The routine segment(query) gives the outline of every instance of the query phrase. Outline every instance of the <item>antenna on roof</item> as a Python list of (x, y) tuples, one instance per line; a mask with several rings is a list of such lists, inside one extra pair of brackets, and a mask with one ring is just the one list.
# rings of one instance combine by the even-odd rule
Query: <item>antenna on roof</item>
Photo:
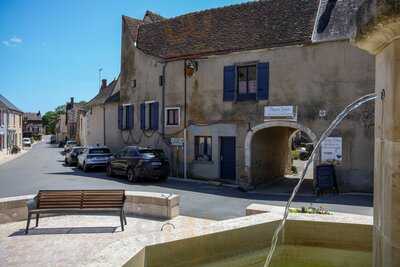
[(103, 69), (104, 68), (100, 68), (98, 69), (99, 75), (99, 86), (101, 87), (102, 82), (101, 79), (101, 73)]

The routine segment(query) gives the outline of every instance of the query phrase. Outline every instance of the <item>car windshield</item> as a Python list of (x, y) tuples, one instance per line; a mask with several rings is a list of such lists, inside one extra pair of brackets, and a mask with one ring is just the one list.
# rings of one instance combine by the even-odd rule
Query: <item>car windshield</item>
[(23, 141), (30, 141), (30, 139), (28, 138), (23, 138)]
[(139, 150), (140, 154), (145, 158), (149, 159), (154, 158), (164, 159), (165, 157), (164, 152), (162, 150), (146, 149), (141, 149), (143, 150)]
[(109, 154), (111, 153), (109, 149), (107, 148), (94, 148), (96, 149), (91, 149), (89, 150), (89, 154)]
[(83, 148), (73, 148), (73, 152), (75, 153), (79, 153), (83, 151)]
[(69, 145), (73, 145), (77, 143), (74, 141), (67, 141), (68, 142), (65, 144)]

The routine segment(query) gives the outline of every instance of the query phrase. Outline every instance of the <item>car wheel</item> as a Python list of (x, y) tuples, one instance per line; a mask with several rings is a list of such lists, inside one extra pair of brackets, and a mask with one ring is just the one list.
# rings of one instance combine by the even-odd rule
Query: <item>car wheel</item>
[(82, 167), (84, 172), (88, 172), (88, 168), (85, 162), (83, 163), (83, 167)]
[(168, 176), (161, 176), (160, 178), (159, 176), (159, 181), (164, 182), (168, 179)]
[(111, 177), (115, 176), (114, 175), (111, 164), (108, 164), (106, 168), (106, 170), (107, 176)]
[(134, 170), (131, 168), (129, 168), (127, 172), (127, 178), (129, 182), (134, 183), (138, 181), (136, 180), (138, 180)]

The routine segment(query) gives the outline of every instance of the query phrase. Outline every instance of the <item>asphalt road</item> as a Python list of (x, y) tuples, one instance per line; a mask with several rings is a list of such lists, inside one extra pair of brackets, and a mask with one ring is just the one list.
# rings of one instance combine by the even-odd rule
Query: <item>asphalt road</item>
[[(204, 183), (171, 179), (164, 183), (150, 182), (143, 182), (136, 184), (131, 184), (122, 178), (108, 178), (103, 171), (96, 171), (85, 173), (74, 167), (67, 167), (63, 165), (63, 157), (60, 153), (61, 149), (46, 143), (40, 143), (32, 147), (29, 152), (14, 160), (0, 165), (0, 197), (7, 197), (28, 194), (33, 194), (42, 189), (121, 189), (143, 191), (148, 191), (179, 194), (181, 198), (181, 215), (221, 220), (245, 215), (245, 207), (252, 203), (261, 203), (284, 206), (288, 196), (262, 194), (255, 192), (243, 192), (235, 188), (222, 186), (217, 186)], [(296, 197), (294, 205), (298, 207), (311, 203), (315, 206), (322, 206), (333, 211), (360, 214), (372, 215), (372, 197), (363, 195), (339, 195), (341, 196), (305, 197)]]

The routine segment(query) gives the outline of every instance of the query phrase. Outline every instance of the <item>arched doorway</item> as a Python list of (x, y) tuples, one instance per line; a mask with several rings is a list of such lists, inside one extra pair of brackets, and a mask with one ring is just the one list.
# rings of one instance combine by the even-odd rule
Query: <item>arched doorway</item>
[(268, 184), (281, 177), (284, 177), (288, 170), (291, 169), (292, 141), (294, 138), (299, 136), (299, 133), (307, 139), (308, 139), (310, 143), (315, 144), (317, 137), (310, 129), (294, 121), (280, 120), (274, 120), (265, 122), (252, 128), (247, 134), (245, 142), (245, 170), (251, 184), (256, 186), (262, 184)]

